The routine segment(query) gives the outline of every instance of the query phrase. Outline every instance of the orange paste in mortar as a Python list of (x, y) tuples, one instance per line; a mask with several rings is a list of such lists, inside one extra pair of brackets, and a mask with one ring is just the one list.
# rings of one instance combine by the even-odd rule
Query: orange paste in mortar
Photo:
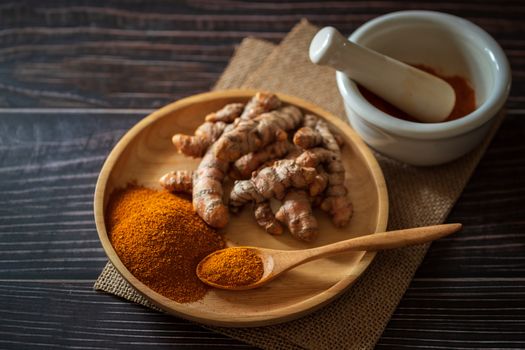
[[(415, 67), (444, 80), (451, 85), (455, 92), (456, 98), (455, 104), (452, 111), (445, 121), (448, 121), (460, 118), (474, 111), (476, 107), (475, 92), (466, 79), (457, 75), (453, 76), (445, 76), (438, 73), (433, 68), (423, 65), (412, 65)], [(417, 119), (404, 112), (363, 87), (359, 85), (358, 88), (361, 93), (366, 100), (377, 108), (385, 113), (400, 119), (415, 122), (419, 122)]]

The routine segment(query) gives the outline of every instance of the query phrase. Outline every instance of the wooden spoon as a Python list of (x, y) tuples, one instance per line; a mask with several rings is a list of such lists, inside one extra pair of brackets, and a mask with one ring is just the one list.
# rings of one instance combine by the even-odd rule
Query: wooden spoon
[(283, 273), (299, 265), (309, 262), (313, 260), (351, 251), (376, 251), (397, 248), (429, 242), (456, 232), (462, 228), (462, 225), (458, 223), (447, 224), (392, 231), (367, 235), (315, 248), (303, 250), (278, 250), (254, 247), (233, 247), (225, 249), (250, 249), (255, 252), (261, 259), (263, 263), (264, 271), (262, 277), (256, 282), (252, 284), (239, 286), (227, 286), (218, 284), (208, 280), (201, 274), (201, 265), (213, 256), (225, 250), (219, 250), (209, 255), (202, 260), (197, 267), (197, 275), (201, 281), (211, 286), (222, 289), (231, 290), (246, 290), (261, 287)]
[(312, 62), (321, 65), (326, 65), (344, 73), (350, 78), (413, 117), (423, 122), (442, 122), (450, 115), (455, 103), (455, 93), (452, 87), (442, 79), (387, 56), (349, 41), (344, 37), (334, 27), (325, 27), (316, 34), (310, 45), (309, 54)]

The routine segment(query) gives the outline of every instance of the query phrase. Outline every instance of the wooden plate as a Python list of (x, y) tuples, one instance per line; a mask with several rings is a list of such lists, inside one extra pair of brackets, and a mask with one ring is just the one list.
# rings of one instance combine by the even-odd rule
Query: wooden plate
[[(157, 306), (169, 313), (206, 324), (232, 327), (269, 325), (300, 317), (326, 304), (347, 289), (373, 260), (374, 252), (354, 252), (311, 262), (288, 272), (268, 285), (259, 289), (239, 292), (212, 290), (200, 301), (188, 304), (181, 304), (164, 297), (153, 291), (134, 277), (121, 262), (109, 240), (104, 220), (104, 210), (109, 196), (114, 189), (133, 181), (150, 188), (159, 188), (158, 178), (168, 171), (178, 169), (195, 169), (199, 161), (176, 153), (170, 138), (176, 133), (192, 134), (195, 128), (202, 123), (205, 115), (231, 102), (245, 102), (254, 95), (255, 91), (231, 90), (200, 94), (180, 100), (156, 111), (138, 123), (122, 138), (109, 155), (103, 167), (97, 183), (94, 205), (96, 225), (103, 247), (110, 260), (123, 277), (138, 291)], [(232, 216), (229, 225), (223, 230), (226, 238), (235, 244), (280, 249), (300, 249), (326, 244), (360, 235), (384, 231), (387, 225), (388, 211), (387, 191), (382, 173), (372, 153), (359, 137), (342, 121), (311, 103), (289, 96), (279, 95), (282, 101), (324, 118), (344, 137), (346, 144), (343, 149), (343, 161), (347, 170), (346, 182), (355, 211), (350, 224), (344, 229), (336, 229), (325, 214), (321, 212), (316, 213), (320, 226), (320, 237), (313, 245), (299, 242), (286, 234), (279, 236), (271, 236), (258, 227), (250, 210), (246, 209), (238, 216)]]

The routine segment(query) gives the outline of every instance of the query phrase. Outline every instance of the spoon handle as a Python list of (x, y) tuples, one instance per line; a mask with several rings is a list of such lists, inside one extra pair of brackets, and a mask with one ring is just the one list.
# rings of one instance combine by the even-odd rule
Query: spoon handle
[(327, 256), (350, 251), (376, 251), (397, 248), (429, 242), (459, 231), (463, 226), (458, 223), (453, 223), (415, 228), (392, 231), (367, 235), (347, 240), (316, 248), (309, 249), (303, 252), (308, 255), (301, 263)]

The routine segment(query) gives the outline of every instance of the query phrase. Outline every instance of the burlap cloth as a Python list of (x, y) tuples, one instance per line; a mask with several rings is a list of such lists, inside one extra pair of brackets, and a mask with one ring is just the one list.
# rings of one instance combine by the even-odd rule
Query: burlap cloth
[[(429, 245), (422, 245), (402, 249), (380, 252), (368, 269), (348, 291), (335, 301), (318, 311), (303, 318), (280, 325), (255, 328), (209, 328), (257, 346), (270, 349), (295, 349), (299, 348), (318, 349), (362, 349), (373, 348), (425, 255)], [(336, 115), (344, 118), (343, 104), (337, 89), (334, 70), (313, 65), (308, 58), (309, 43), (318, 29), (303, 19), (284, 39), (278, 46), (249, 37), (242, 42), (214, 89), (240, 88), (238, 87), (261, 89), (294, 95), (313, 102)], [(406, 165), (376, 154), (386, 179), (390, 201), (389, 230), (443, 223), (450, 210), (462, 191), (499, 124), (497, 122), (491, 134), (479, 148), (459, 160), (442, 166), (421, 168)], [(96, 289), (108, 292), (149, 307), (154, 307), (127, 284), (109, 262), (94, 285)]]

